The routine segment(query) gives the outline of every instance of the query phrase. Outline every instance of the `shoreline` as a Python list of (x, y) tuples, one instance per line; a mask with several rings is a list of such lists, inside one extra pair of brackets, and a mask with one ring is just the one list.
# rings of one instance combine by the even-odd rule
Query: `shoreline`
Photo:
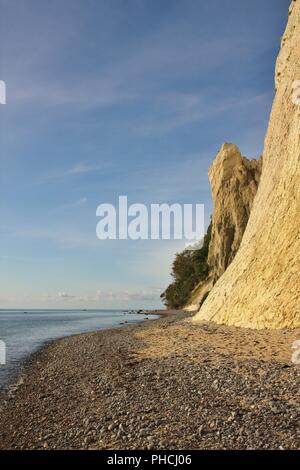
[[(38, 346), (21, 359), (19, 363), (8, 378), (2, 383), (0, 383), (0, 411), (1, 409), (1, 400), (8, 394), (10, 389), (15, 389), (22, 378), (23, 370), (31, 360), (32, 356), (36, 355), (44, 348), (48, 346), (52, 343), (69, 337), (74, 336), (98, 332), (96, 331), (109, 330), (115, 328), (125, 327), (134, 324), (149, 320), (145, 318), (131, 323), (127, 320), (123, 322), (123, 321), (115, 325), (103, 328), (99, 328), (94, 330), (68, 334), (60, 337), (45, 340)], [(137, 315), (149, 316), (153, 316), (157, 315), (158, 319), (164, 314), (164, 311), (158, 310), (143, 310), (135, 311), (123, 311), (129, 315), (134, 312)], [(70, 311), (74, 311), (74, 309), (70, 309)], [(35, 310), (40, 311), (40, 308)], [(82, 311), (79, 308), (78, 311)]]
[(208, 323), (193, 326), (189, 320), (191, 313), (160, 311), (151, 314), (160, 315), (158, 319), (73, 335), (51, 341), (27, 358), (18, 377), (19, 385), (12, 388), (10, 396), (3, 390), (0, 396), (0, 449), (227, 449), (259, 449), (300, 448), (298, 421), (300, 414), (300, 368), (291, 364), (291, 343), (300, 337), (300, 330), (268, 331), (245, 330)]

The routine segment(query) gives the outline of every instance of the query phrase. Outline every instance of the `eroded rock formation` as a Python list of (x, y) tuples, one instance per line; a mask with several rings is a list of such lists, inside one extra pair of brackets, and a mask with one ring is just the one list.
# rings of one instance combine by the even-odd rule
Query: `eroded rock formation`
[(294, 0), (290, 6), (288, 26), (282, 39), (281, 49), (276, 66), (276, 93), (265, 143), (261, 180), (241, 245), (233, 261), (215, 285), (194, 321), (211, 320), (221, 323), (253, 328), (273, 328), (300, 327), (300, 106), (293, 98), (293, 85), (296, 80), (300, 80), (300, 0)]
[(208, 258), (208, 262), (213, 283), (215, 283), (225, 271), (234, 258), (239, 248), (250, 214), (259, 183), (261, 172), (261, 160), (249, 160), (242, 156), (237, 146), (233, 144), (226, 143), (222, 147), (209, 170), (209, 177), (211, 186), (214, 209), (212, 219), (212, 232)]
[(189, 304), (186, 309), (190, 311), (197, 311), (216, 282), (225, 271), (234, 258), (239, 248), (250, 214), (260, 179), (262, 165), (261, 160), (249, 160), (242, 156), (237, 146), (226, 142), (221, 148), (209, 170), (209, 177), (213, 201), (213, 208), (211, 238), (208, 255), (209, 275), (207, 279), (199, 283), (192, 293)]

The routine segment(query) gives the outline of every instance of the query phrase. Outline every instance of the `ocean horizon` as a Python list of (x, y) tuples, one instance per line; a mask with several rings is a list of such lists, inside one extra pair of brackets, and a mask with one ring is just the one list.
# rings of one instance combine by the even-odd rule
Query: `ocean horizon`
[[(129, 313), (132, 310), (110, 309), (32, 309), (28, 310), (22, 309), (0, 309), (0, 340), (4, 341), (6, 345), (6, 365), (0, 365), (0, 389), (8, 383), (18, 372), (23, 361), (47, 342), (67, 336), (120, 326), (123, 324), (133, 324), (147, 318), (147, 314)], [(150, 316), (154, 319), (157, 316)]]

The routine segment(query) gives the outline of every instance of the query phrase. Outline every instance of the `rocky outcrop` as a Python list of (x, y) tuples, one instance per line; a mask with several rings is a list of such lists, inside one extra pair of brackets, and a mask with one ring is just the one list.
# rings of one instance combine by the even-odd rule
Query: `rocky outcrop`
[(221, 148), (209, 170), (209, 177), (213, 201), (213, 209), (211, 235), (208, 256), (209, 274), (206, 280), (200, 282), (191, 294), (189, 304), (184, 308), (188, 311), (197, 311), (204, 301), (215, 283), (225, 271), (234, 258), (239, 248), (250, 214), (259, 183), (261, 172), (261, 160), (249, 160), (242, 156), (237, 146), (226, 142)]
[(213, 202), (212, 229), (211, 240), (209, 248), (208, 262), (213, 283), (215, 283), (225, 271), (234, 258), (239, 248), (250, 214), (259, 183), (261, 172), (261, 160), (249, 160), (242, 156), (237, 146), (233, 144), (226, 143), (222, 147), (209, 170), (209, 177), (211, 186)]
[(265, 143), (261, 180), (241, 245), (233, 261), (214, 287), (198, 314), (194, 317), (194, 321), (211, 320), (221, 323), (253, 328), (286, 328), (300, 327), (300, 151), (300, 105), (293, 97), (293, 83), (300, 78), (300, 0), (294, 0), (290, 8), (288, 25), (282, 40), (281, 50), (276, 67), (276, 93)]

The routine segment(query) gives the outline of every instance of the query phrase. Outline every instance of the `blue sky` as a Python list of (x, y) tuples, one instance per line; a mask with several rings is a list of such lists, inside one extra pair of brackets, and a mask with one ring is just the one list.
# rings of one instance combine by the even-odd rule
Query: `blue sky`
[(205, 203), (207, 225), (211, 211), (210, 191), (207, 176), (208, 168), (222, 143), (226, 141), (237, 143), (244, 155), (253, 158), (260, 156), (274, 93), (274, 66), (280, 39), (285, 27), (290, 0), (216, 0), (212, 2), (188, 0), (0, 0), (0, 78), (7, 83), (7, 104), (0, 107), (0, 208), (1, 214), (0, 239), (0, 307), (79, 308), (160, 307), (159, 293), (168, 285), (173, 254), (185, 247), (183, 243), (172, 241), (98, 241), (95, 235), (97, 206), (101, 203), (116, 203), (119, 195), (126, 194), (130, 203)]

